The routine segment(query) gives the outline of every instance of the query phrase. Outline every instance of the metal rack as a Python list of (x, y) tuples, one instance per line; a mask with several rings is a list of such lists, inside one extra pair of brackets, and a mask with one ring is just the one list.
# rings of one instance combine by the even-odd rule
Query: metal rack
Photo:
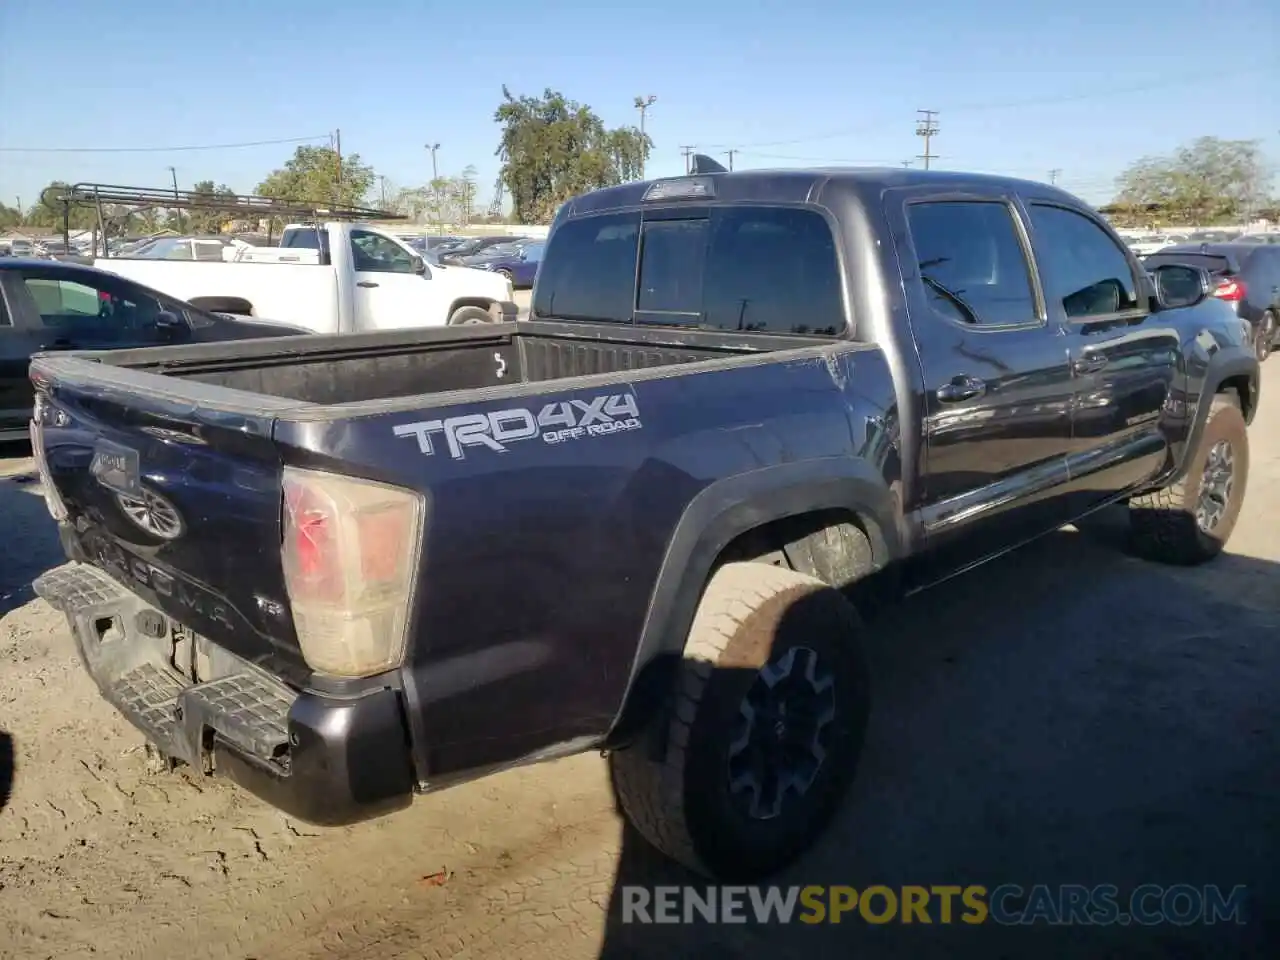
[(105, 213), (105, 206), (126, 207), (130, 212), (158, 209), (201, 210), (225, 213), (248, 219), (277, 218), (293, 222), (347, 221), (403, 221), (407, 216), (375, 208), (336, 206), (328, 202), (288, 200), (254, 195), (216, 194), (160, 188), (143, 188), (101, 183), (78, 183), (68, 187), (55, 186), (45, 189), (40, 201), (50, 207), (61, 204), (63, 215), (63, 240), (69, 244), (69, 222), (71, 207), (93, 207), (96, 211), (100, 236), (107, 236), (106, 224), (113, 218)]

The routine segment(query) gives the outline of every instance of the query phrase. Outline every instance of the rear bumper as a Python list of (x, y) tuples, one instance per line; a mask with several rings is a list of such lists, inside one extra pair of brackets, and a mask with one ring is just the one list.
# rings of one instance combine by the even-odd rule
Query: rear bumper
[(244, 661), (210, 681), (193, 684), (170, 666), (172, 643), (167, 618), (103, 572), (87, 564), (70, 563), (43, 574), (33, 585), (36, 593), (67, 616), (84, 664), (103, 696), (163, 752), (203, 772), (225, 776), (289, 815), (317, 825), (343, 825), (376, 817), (408, 805), (414, 792), (414, 778), (398, 692), (386, 688), (351, 700), (298, 692)]

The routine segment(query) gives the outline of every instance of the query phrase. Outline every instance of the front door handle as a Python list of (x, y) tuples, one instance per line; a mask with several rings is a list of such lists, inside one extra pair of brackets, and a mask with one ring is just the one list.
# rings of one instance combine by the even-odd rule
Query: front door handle
[(963, 401), (984, 395), (986, 391), (985, 381), (966, 375), (956, 377), (936, 390), (936, 397), (940, 402), (949, 403)]
[(1074, 373), (1082, 375), (1097, 372), (1106, 367), (1109, 361), (1105, 354), (1097, 353), (1086, 353), (1072, 360), (1072, 369)]
[(365, 288), (375, 288), (379, 286), (378, 282), (366, 281), (357, 281), (357, 286)]

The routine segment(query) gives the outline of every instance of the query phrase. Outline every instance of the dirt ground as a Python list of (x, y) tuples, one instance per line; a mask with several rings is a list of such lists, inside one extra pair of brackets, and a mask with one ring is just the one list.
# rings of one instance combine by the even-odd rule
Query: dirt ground
[(593, 755), (513, 772), (422, 799), (401, 815), (350, 829), (320, 830), (292, 822), (225, 783), (146, 771), (140, 738), (100, 699), (78, 663), (62, 620), (29, 592), (31, 578), (62, 559), (29, 466), (20, 456), (0, 462), (0, 766), (13, 766), (12, 784), (0, 796), (0, 958), (235, 958), (239, 960), (548, 957), (564, 960), (599, 957), (1125, 957), (1276, 956), (1280, 935), (1280, 549), (1280, 361), (1272, 361), (1252, 438), (1252, 469), (1244, 514), (1227, 554), (1205, 569), (1179, 570), (1145, 564), (1119, 551), (1114, 517), (1071, 529), (885, 614), (875, 625), (871, 654), (876, 698), (866, 753), (845, 811), (820, 847), (777, 881), (786, 884), (934, 884), (1181, 883), (1249, 886), (1249, 924), (1188, 928), (932, 926), (642, 926), (621, 924), (617, 886), (694, 882), (625, 833), (614, 811), (601, 759)]

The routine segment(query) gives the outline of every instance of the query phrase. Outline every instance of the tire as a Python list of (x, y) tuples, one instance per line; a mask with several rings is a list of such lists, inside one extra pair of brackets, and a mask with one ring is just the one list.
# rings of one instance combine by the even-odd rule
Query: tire
[[(1218, 394), (1214, 397), (1208, 419), (1184, 477), (1169, 487), (1129, 500), (1131, 544), (1136, 555), (1162, 563), (1190, 566), (1207, 562), (1221, 553), (1237, 522), (1246, 489), (1249, 464), (1248, 434), (1243, 414), (1233, 395)], [(1216, 474), (1222, 496), (1205, 501), (1202, 514), (1201, 492), (1211, 472)], [(1223, 460), (1224, 445), (1230, 463)]]
[[(612, 782), (620, 809), (642, 837), (667, 856), (708, 878), (746, 882), (775, 872), (805, 851), (828, 824), (852, 779), (862, 744), (869, 708), (867, 671), (861, 647), (862, 624), (855, 610), (837, 590), (812, 577), (761, 563), (728, 563), (712, 576), (697, 611), (669, 708), (637, 742), (610, 755)], [(797, 756), (809, 758), (799, 775), (808, 785), (802, 792), (789, 791), (779, 807), (774, 803), (781, 791), (730, 789), (731, 771), (742, 772), (750, 751), (736, 752), (752, 731), (782, 731), (781, 720), (748, 726), (745, 697), (750, 693), (758, 708), (767, 689), (761, 669), (767, 665), (776, 673), (790, 669), (776, 689), (799, 694), (790, 716), (802, 718), (791, 729)], [(652, 734), (666, 732), (665, 756), (657, 760)], [(806, 753), (802, 747), (816, 728), (813, 740), (820, 748)], [(812, 671), (825, 689), (803, 682)], [(777, 748), (773, 736), (756, 742)], [(786, 675), (803, 681), (787, 686)]]
[(502, 277), (514, 285), (514, 276), (512, 272), (506, 269), (495, 271), (498, 275)]
[(1256, 355), (1259, 362), (1263, 362), (1270, 356), (1276, 333), (1276, 315), (1268, 309), (1259, 321), (1258, 333), (1255, 345)]
[(487, 323), (492, 322), (492, 317), (485, 309), (473, 306), (463, 306), (454, 311), (449, 320), (449, 325), (465, 325)]

